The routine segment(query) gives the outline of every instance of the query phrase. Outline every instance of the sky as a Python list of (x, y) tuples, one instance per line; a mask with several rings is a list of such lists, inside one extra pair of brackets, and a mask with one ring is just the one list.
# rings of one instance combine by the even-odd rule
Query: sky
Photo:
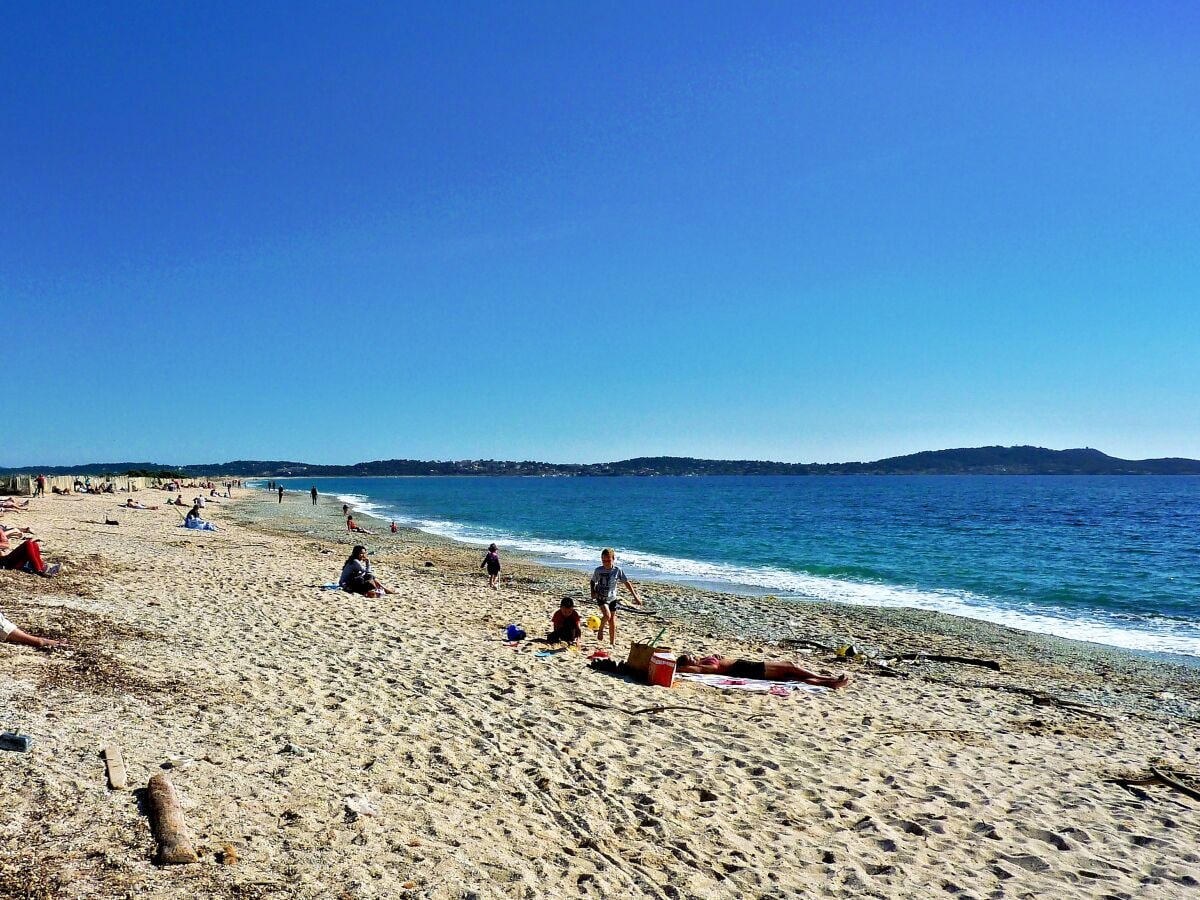
[(0, 429), (0, 466), (143, 460), (181, 465), (251, 458), (343, 463), (385, 458), (604, 461), (651, 454), (829, 463), (988, 443), (1097, 448), (1127, 458), (1200, 455), (1200, 5), (1188, 3), (290, 3), (23, 4), (0, 5), (0, 298), (9, 404)]

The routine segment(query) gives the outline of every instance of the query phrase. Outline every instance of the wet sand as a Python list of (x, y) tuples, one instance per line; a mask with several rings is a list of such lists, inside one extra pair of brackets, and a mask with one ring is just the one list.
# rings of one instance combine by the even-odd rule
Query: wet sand
[[(509, 579), (499, 591), (488, 589), (477, 551), (411, 531), (366, 538), (377, 574), (398, 593), (375, 601), (327, 590), (355, 539), (345, 533), (338, 504), (249, 492), (208, 512), (226, 531), (214, 534), (179, 530), (182, 510), (116, 511), (122, 497), (47, 498), (3, 521), (32, 525), (65, 572), (56, 580), (0, 571), (0, 609), (27, 631), (72, 640), (73, 652), (48, 654), (10, 645), (0, 646), (0, 727), (33, 735), (33, 752), (0, 754), (0, 896), (63, 897), (833, 897), (1183, 897), (1200, 889), (1200, 802), (1160, 784), (1122, 786), (1107, 779), (1159, 770), (1199, 773), (1200, 680), (1195, 669), (935, 614), (743, 598), (663, 584), (643, 584), (649, 615), (624, 615), (620, 638), (648, 637), (665, 624), (672, 649), (796, 659), (817, 669), (849, 668), (855, 680), (841, 692), (780, 698), (681, 685), (669, 692), (590, 670), (579, 652), (538, 658), (536, 645), (511, 650), (502, 638), (509, 622), (540, 634), (564, 593), (574, 595), (587, 613), (585, 575), (506, 555)], [(202, 855), (196, 865), (156, 868), (151, 833), (133, 792), (107, 789), (99, 745), (119, 744), (135, 788), (166, 769)], [(828, 650), (847, 640), (872, 648), (892, 666), (838, 660)], [(894, 660), (913, 651), (996, 660), (1001, 671), (964, 664)], [(161, 502), (165, 493), (140, 492), (142, 502)]]

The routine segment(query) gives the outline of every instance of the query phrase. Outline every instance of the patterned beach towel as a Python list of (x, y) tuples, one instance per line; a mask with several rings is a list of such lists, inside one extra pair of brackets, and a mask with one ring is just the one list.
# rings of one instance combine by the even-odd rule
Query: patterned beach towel
[(732, 678), (724, 675), (714, 674), (678, 673), (677, 678), (711, 687), (760, 693), (767, 693), (778, 696), (788, 696), (796, 692), (817, 694), (827, 692), (831, 688), (790, 681), (776, 681), (740, 678)]

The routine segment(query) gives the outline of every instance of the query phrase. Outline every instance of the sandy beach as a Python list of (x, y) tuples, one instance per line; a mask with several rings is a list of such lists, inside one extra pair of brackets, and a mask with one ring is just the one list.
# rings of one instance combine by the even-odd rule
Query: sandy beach
[[(377, 575), (397, 593), (374, 601), (330, 590), (351, 545), (337, 503), (246, 490), (206, 511), (225, 530), (206, 534), (177, 528), (183, 510), (116, 510), (125, 497), (46, 497), (2, 521), (31, 527), (63, 572), (52, 580), (0, 570), (0, 612), (31, 633), (70, 640), (69, 653), (0, 646), (0, 728), (32, 735), (31, 752), (0, 754), (0, 897), (149, 897), (707, 898), (810, 897), (1185, 897), (1200, 890), (1200, 801), (1159, 782), (1140, 783), (1156, 768), (1200, 788), (1200, 678), (1195, 668), (934, 614), (733, 597), (673, 584), (643, 584), (648, 614), (623, 617), (621, 640), (647, 638), (664, 625), (671, 649), (799, 660), (817, 669), (849, 668), (854, 681), (842, 691), (776, 697), (681, 684), (670, 691), (591, 671), (584, 651), (538, 656), (540, 645), (506, 646), (503, 627), (513, 622), (541, 635), (562, 595), (573, 594), (587, 614), (586, 575), (505, 556), (509, 577), (497, 592), (488, 588), (475, 550), (407, 530), (365, 538)], [(160, 867), (137, 789), (162, 771), (173, 781), (201, 858), (195, 865)], [(105, 743), (122, 748), (131, 790), (109, 790), (99, 749)], [(875, 649), (892, 665), (843, 661), (829, 652), (845, 639)], [(994, 660), (1000, 668), (895, 658), (916, 652)], [(162, 503), (167, 494), (142, 490), (142, 503)]]

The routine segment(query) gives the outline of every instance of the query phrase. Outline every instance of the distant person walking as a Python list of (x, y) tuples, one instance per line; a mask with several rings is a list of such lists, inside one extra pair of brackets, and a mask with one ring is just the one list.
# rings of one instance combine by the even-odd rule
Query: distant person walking
[(318, 491), (314, 484), (310, 491), (313, 507), (317, 505), (318, 497)]
[(601, 554), (601, 566), (595, 568), (590, 579), (591, 597), (598, 603), (601, 616), (601, 623), (598, 633), (598, 641), (602, 642), (606, 623), (608, 628), (610, 646), (615, 646), (616, 616), (619, 604), (616, 595), (618, 583), (624, 584), (632, 595), (635, 603), (640, 606), (644, 605), (633, 584), (621, 569), (614, 564), (616, 554), (612, 548), (605, 548)]
[(278, 503), (281, 504), (283, 499), (284, 491), (283, 486), (279, 486), (277, 490), (278, 492)]
[(46, 483), (46, 476), (43, 474), (39, 474), (36, 479), (36, 487), (34, 495), (36, 497), (44, 496)]
[(489, 544), (487, 553), (481, 562), (480, 568), (485, 568), (488, 574), (489, 580), (489, 585), (493, 588), (498, 588), (498, 581), (501, 570), (501, 563), (498, 555), (496, 543)]

